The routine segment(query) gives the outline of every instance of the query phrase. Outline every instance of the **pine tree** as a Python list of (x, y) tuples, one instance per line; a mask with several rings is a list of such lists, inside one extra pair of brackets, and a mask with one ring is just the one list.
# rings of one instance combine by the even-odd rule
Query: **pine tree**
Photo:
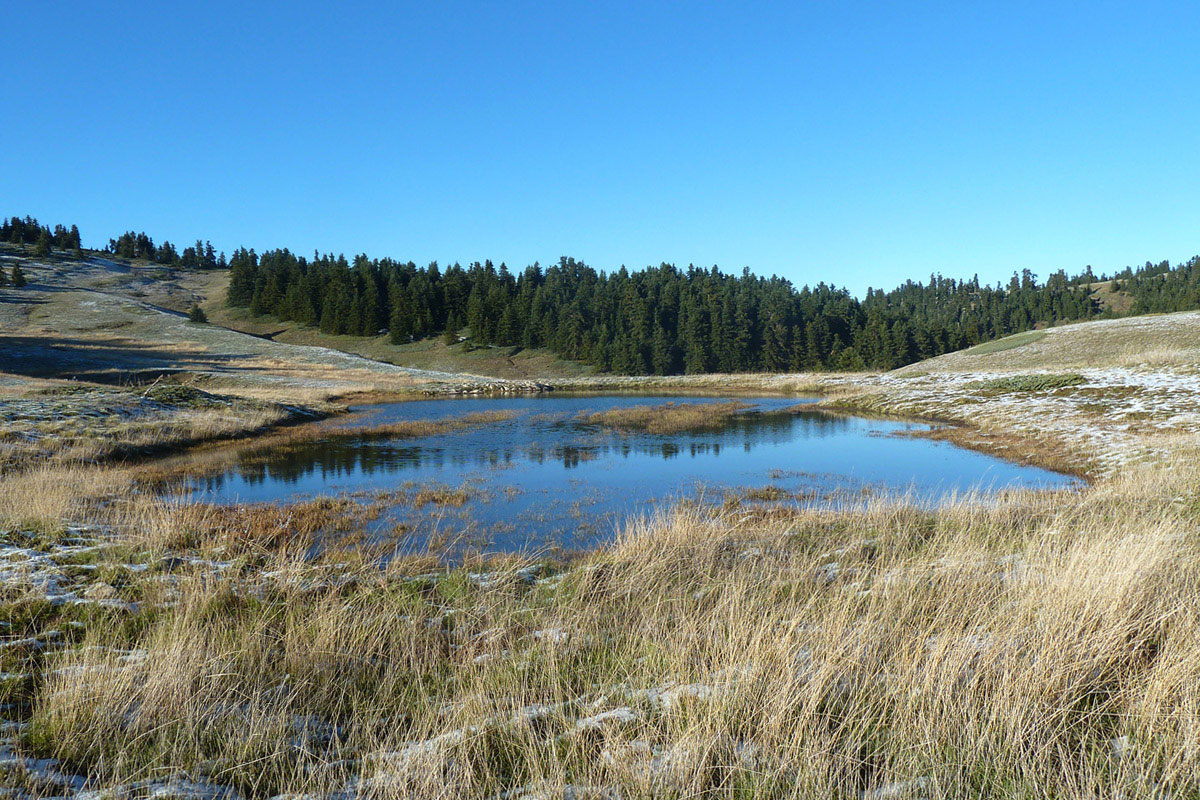
[(330, 334), (345, 334), (349, 331), (352, 313), (351, 301), (343, 284), (335, 283), (330, 287), (330, 291), (326, 295), (320, 322), (320, 328), (322, 332)]
[(17, 288), (24, 287), (26, 284), (26, 278), (18, 263), (13, 266), (11, 277), (12, 285)]
[(194, 304), (189, 312), (188, 318), (191, 323), (204, 324), (208, 322), (207, 316), (203, 309), (198, 304)]
[(46, 257), (50, 256), (52, 251), (51, 238), (48, 232), (44, 229), (40, 232), (36, 241), (34, 253), (39, 257)]
[(762, 368), (770, 372), (781, 372), (787, 370), (789, 353), (787, 338), (787, 331), (781, 322), (776, 322), (768, 326), (765, 335), (762, 356)]
[(497, 343), (506, 346), (516, 345), (520, 343), (521, 338), (516, 309), (510, 304), (505, 306), (497, 327)]

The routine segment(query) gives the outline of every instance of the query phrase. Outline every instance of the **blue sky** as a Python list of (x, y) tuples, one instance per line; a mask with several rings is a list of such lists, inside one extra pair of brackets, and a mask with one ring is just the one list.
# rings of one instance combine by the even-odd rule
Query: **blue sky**
[(571, 254), (599, 268), (694, 263), (863, 289), (942, 274), (996, 281), (1026, 266), (1039, 274), (1091, 264), (1100, 270), (1200, 253), (1200, 69), (1195, 53), (1200, 3), (457, 3), (130, 3), (10, 3), (0, 61), (5, 76), (0, 128), (0, 215), (18, 213), (78, 225), (92, 246), (130, 227), (182, 244), (202, 236), (226, 251), (238, 245), (389, 255), (419, 262), (491, 259), (518, 266)]

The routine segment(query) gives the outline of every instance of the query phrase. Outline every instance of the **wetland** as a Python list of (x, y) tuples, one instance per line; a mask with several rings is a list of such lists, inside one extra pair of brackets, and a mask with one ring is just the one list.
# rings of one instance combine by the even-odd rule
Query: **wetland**
[(569, 552), (590, 549), (611, 540), (626, 522), (664, 505), (699, 503), (732, 507), (784, 503), (815, 507), (857, 507), (880, 497), (903, 497), (922, 505), (936, 505), (952, 498), (1016, 489), (1064, 489), (1080, 485), (1076, 478), (1011, 462), (922, 436), (932, 425), (831, 413), (813, 408), (811, 399), (776, 397), (721, 398), (686, 396), (555, 394), (516, 397), (423, 400), (367, 405), (283, 439), (222, 448), (194, 468), (176, 495), (184, 500), (222, 505), (301, 502), (327, 496), (371, 497), (377, 510), (365, 530), (373, 538), (397, 537), (406, 551), (439, 548), (532, 553)]

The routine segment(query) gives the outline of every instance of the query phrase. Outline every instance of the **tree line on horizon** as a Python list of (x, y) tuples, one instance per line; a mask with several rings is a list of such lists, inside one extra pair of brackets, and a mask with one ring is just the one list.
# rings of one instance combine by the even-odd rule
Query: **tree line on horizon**
[[(558, 356), (624, 375), (722, 372), (890, 369), (1040, 326), (1115, 315), (1096, 300), (1092, 288), (1103, 280), (1132, 298), (1131, 314), (1200, 309), (1200, 256), (1173, 267), (1165, 261), (1098, 278), (1089, 266), (1075, 276), (1057, 270), (1043, 284), (1028, 269), (995, 286), (933, 274), (927, 283), (908, 281), (893, 290), (869, 289), (863, 299), (823, 282), (798, 289), (787, 279), (688, 266), (685, 270), (669, 264), (637, 270), (599, 271), (570, 257), (544, 268), (536, 263), (516, 273), (490, 262), (419, 267), (412, 262), (316, 253), (309, 259), (283, 248), (262, 252), (239, 247), (228, 260), (200, 240), (179, 255), (167, 241), (158, 246), (144, 233), (128, 232), (109, 242), (106, 253), (176, 266), (230, 269), (228, 305), (314, 327), (330, 335), (388, 336), (395, 345), (440, 335), (453, 342), (464, 336), (476, 344), (548, 349)], [(0, 227), (6, 242), (19, 226), (22, 240), (56, 234), (33, 220), (13, 218)], [(77, 244), (79, 229), (69, 228)]]
[[(825, 283), (797, 288), (782, 278), (672, 265), (604, 273), (566, 256), (549, 268), (533, 265), (516, 274), (491, 262), (418, 267), (412, 262), (315, 254), (310, 260), (282, 248), (258, 254), (243, 247), (231, 256), (228, 304), (319, 328), (327, 334), (374, 336), (387, 333), (396, 345), (440, 334), (455, 341), (461, 333), (478, 344), (550, 349), (558, 356), (622, 374), (665, 374), (752, 371), (890, 369), (1043, 325), (1111, 316), (1093, 296), (1093, 285), (1101, 281), (1089, 267), (1075, 277), (1058, 270), (1042, 284), (1028, 269), (995, 286), (932, 275), (928, 283), (910, 281), (890, 291), (870, 289), (862, 300)], [(1200, 256), (1174, 269), (1167, 262), (1123, 271), (1112, 279), (1134, 297), (1133, 313), (1200, 308)]]
[[(171, 242), (164, 240), (159, 246), (144, 232), (127, 231), (109, 242), (103, 251), (121, 258), (145, 260), (172, 267), (204, 269), (221, 269), (227, 267), (225, 253), (217, 253), (211, 242), (198, 240), (180, 252)], [(31, 244), (35, 246), (35, 253), (42, 256), (49, 255), (52, 249), (82, 251), (82, 243), (78, 227), (58, 225), (52, 230), (31, 216), (14, 216), (0, 221), (0, 241), (18, 245)]]
[(0, 241), (16, 245), (33, 244), (38, 255), (49, 255), (52, 248), (76, 251), (83, 249), (78, 226), (72, 225), (68, 228), (60, 224), (51, 230), (49, 226), (40, 224), (37, 219), (27, 216), (23, 218), (16, 216), (4, 219), (0, 224)]
[(172, 267), (203, 269), (224, 269), (227, 265), (224, 252), (218, 254), (210, 241), (197, 240), (192, 246), (185, 247), (181, 252), (170, 242), (166, 240), (156, 246), (151, 238), (143, 232), (128, 231), (114, 239), (110, 239), (106, 251), (116, 256), (128, 259), (141, 259)]

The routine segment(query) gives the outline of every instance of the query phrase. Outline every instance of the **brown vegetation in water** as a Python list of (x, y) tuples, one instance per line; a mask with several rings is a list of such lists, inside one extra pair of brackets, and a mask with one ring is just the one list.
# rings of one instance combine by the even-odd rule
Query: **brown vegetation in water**
[(728, 423), (731, 418), (752, 408), (750, 404), (740, 401), (728, 401), (708, 403), (668, 403), (615, 408), (598, 412), (580, 412), (576, 417), (577, 421), (587, 424), (613, 428), (620, 430), (645, 432), (652, 434), (667, 434), (687, 431), (719, 429)]
[(432, 420), (420, 420), (400, 421), (375, 425), (356, 426), (344, 425), (317, 425), (300, 428), (284, 433), (290, 440), (327, 438), (339, 436), (373, 438), (414, 438), (439, 435), (463, 429), (506, 421), (515, 418), (518, 412), (511, 410), (491, 410)]
[(251, 441), (254, 448), (275, 448), (311, 441), (340, 438), (416, 438), (441, 435), (469, 428), (506, 421), (518, 416), (514, 410), (493, 410), (431, 420), (405, 420), (375, 424), (358, 424), (339, 418), (321, 422), (282, 429), (267, 437), (256, 437)]

